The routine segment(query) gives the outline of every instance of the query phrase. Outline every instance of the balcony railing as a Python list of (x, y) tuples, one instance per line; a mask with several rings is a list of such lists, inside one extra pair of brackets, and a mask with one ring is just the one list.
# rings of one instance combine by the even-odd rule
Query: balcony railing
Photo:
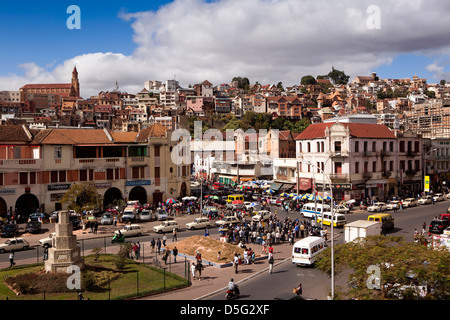
[(330, 179), (333, 181), (339, 181), (337, 180), (341, 181), (345, 180), (346, 182), (349, 178), (349, 176), (348, 174), (340, 173), (333, 173), (329, 175)]
[(124, 158), (87, 158), (83, 159), (74, 159), (75, 163), (75, 169), (80, 169), (80, 168), (84, 169), (91, 168), (109, 168), (124, 167), (125, 163)]
[(0, 169), (39, 169), (41, 165), (42, 160), (40, 159), (1, 159), (0, 162)]

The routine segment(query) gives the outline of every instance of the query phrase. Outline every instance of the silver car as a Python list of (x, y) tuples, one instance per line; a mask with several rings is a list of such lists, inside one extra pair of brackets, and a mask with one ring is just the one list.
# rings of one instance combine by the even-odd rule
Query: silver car
[(112, 225), (114, 219), (113, 214), (109, 213), (104, 213), (101, 218), (100, 223), (102, 225)]

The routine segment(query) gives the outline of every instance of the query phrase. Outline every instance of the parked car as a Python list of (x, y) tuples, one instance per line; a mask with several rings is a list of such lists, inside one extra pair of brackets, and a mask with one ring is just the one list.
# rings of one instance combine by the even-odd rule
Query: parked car
[(107, 212), (102, 215), (100, 222), (101, 225), (112, 225), (114, 220), (114, 217), (112, 213)]
[(52, 239), (55, 237), (56, 233), (54, 232), (55, 233), (50, 233), (48, 237), (46, 238), (40, 239), (39, 242), (42, 247), (47, 248), (52, 246)]
[(447, 227), (448, 225), (448, 220), (434, 219), (430, 222), (429, 227), (429, 232), (432, 233), (442, 234)]
[(140, 221), (151, 221), (152, 219), (152, 214), (151, 210), (147, 208), (148, 209), (143, 209), (140, 215)]
[(44, 224), (50, 222), (50, 215), (46, 213), (33, 213), (29, 215), (29, 217), (28, 222), (33, 221), (39, 221)]
[(42, 230), (42, 226), (41, 222), (37, 221), (32, 221), (28, 222), (25, 228), (25, 232), (30, 233), (37, 233)]
[(189, 230), (201, 229), (210, 226), (210, 220), (207, 218), (195, 218), (194, 221), (186, 224), (186, 228)]
[(215, 223), (217, 227), (221, 227), (225, 225), (234, 224), (236, 224), (240, 222), (240, 220), (235, 216), (225, 216), (225, 217), (221, 219), (223, 220), (219, 220)]
[(431, 204), (432, 202), (432, 196), (430, 195), (429, 195), (421, 197), (418, 201), (418, 204), (423, 205), (427, 204)]
[(396, 200), (392, 200), (394, 201), (390, 201), (390, 203), (386, 205), (386, 210), (390, 210), (399, 209), (400, 207), (400, 201)]
[(81, 216), (72, 214), (70, 215), (69, 216), (69, 220), (72, 224), (73, 230), (76, 230), (81, 228), (82, 226), (82, 222), (80, 217)]
[(450, 235), (450, 227), (447, 227), (443, 232), (443, 234), (448, 235)]
[(191, 184), (190, 182), (191, 187), (196, 188), (194, 187), (198, 187), (202, 184), (200, 182), (196, 181), (191, 181)]
[[(140, 226), (135, 224), (130, 224), (132, 225), (125, 225), (120, 231), (120, 233), (125, 236), (123, 237), (128, 237), (141, 236), (143, 232), (143, 231)], [(119, 231), (115, 231), (116, 235), (117, 233), (118, 235)]]
[(15, 237), (17, 234), (19, 229), (18, 225), (14, 224), (5, 224), (0, 232), (0, 236), (3, 237)]
[(350, 209), (348, 207), (341, 205), (339, 205), (334, 207), (335, 212), (338, 213), (345, 214), (350, 212)]
[(21, 238), (15, 238), (13, 239), (8, 239), (5, 243), (0, 245), (0, 253), (2, 253), (20, 250), (24, 250), (28, 249), (30, 245), (29, 244), (25, 239)]
[(270, 218), (271, 214), (271, 212), (266, 210), (263, 210), (259, 211), (252, 217), (252, 221), (258, 222), (268, 220)]
[(383, 202), (377, 202), (367, 208), (367, 211), (370, 212), (381, 212), (386, 210), (386, 204)]
[(173, 220), (171, 221), (164, 221), (159, 225), (154, 227), (153, 230), (156, 234), (157, 233), (161, 234), (167, 232), (172, 232), (175, 228), (178, 232), (179, 228), (179, 226), (177, 221)]
[(437, 193), (432, 196), (435, 202), (444, 201), (445, 199), (444, 195), (441, 193)]
[(403, 201), (402, 202), (403, 207), (411, 207), (416, 206), (418, 205), (418, 201), (414, 198), (408, 198)]
[(211, 211), (212, 217), (217, 217), (218, 215), (218, 211), (217, 207), (213, 206), (207, 206), (203, 208), (203, 215), (208, 216), (210, 211)]
[(157, 220), (159, 221), (166, 220), (168, 219), (168, 215), (166, 211), (164, 209), (160, 208), (159, 207), (156, 211), (156, 215), (155, 215)]

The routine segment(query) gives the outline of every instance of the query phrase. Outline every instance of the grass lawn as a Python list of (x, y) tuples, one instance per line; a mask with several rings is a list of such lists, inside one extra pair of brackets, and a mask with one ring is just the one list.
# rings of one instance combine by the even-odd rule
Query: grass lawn
[[(179, 287), (183, 287), (187, 285), (187, 280), (182, 277), (148, 265), (129, 260), (122, 270), (116, 270), (114, 262), (116, 255), (108, 254), (101, 254), (96, 262), (94, 255), (86, 256), (85, 259), (86, 269), (82, 271), (84, 276), (87, 272), (90, 276), (89, 279), (96, 282), (98, 288), (89, 290), (85, 289), (82, 293), (84, 297), (93, 300), (125, 299)], [(78, 292), (74, 291), (55, 293), (50, 293), (51, 288), (55, 288), (58, 281), (61, 287), (66, 287), (66, 281), (69, 276), (45, 275), (43, 263), (4, 269), (0, 269), (0, 300), (8, 299), (13, 300), (76, 300)], [(15, 277), (20, 276), (29, 278), (33, 275), (37, 280), (30, 287), (36, 288), (37, 293), (22, 295), (17, 295), (6, 285), (5, 280), (11, 277)], [(85, 286), (86, 283), (84, 279), (81, 286)], [(34, 275), (40, 273), (40, 278)], [(27, 284), (32, 282), (29, 279)], [(50, 290), (44, 293), (43, 290)]]

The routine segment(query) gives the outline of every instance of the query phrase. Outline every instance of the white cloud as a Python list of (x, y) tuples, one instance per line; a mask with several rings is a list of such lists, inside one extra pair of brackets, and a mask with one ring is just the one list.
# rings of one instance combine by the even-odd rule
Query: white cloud
[[(120, 53), (89, 53), (69, 59), (62, 64), (51, 67), (40, 67), (32, 63), (23, 66), (24, 76), (12, 75), (0, 77), (0, 87), (4, 88), (6, 84), (15, 85), (16, 89), (26, 83), (47, 82), (68, 82), (74, 65), (78, 67), (82, 93), (85, 98), (102, 90), (111, 90), (118, 80), (122, 91), (135, 92), (141, 90), (145, 80), (167, 80), (176, 77), (182, 85), (195, 84), (206, 79), (215, 84), (229, 82), (235, 76), (247, 76), (251, 82), (270, 83), (283, 82), (285, 86), (298, 83), (303, 75), (310, 74), (314, 76), (328, 73), (332, 66), (352, 76), (368, 74), (380, 65), (390, 64), (395, 55), (409, 52), (449, 54), (450, 38), (446, 25), (450, 2), (437, 0), (394, 0), (369, 1), (353, 0), (334, 1), (330, 0), (244, 0), (219, 0), (212, 2), (197, 0), (176, 0), (154, 11), (126, 14), (120, 12), (119, 17), (131, 24), (134, 32), (133, 39), (138, 47), (129, 57)], [(367, 8), (373, 4), (380, 6), (381, 30), (367, 29)], [(437, 68), (430, 67), (429, 71), (440, 72)], [(411, 66), (411, 73), (415, 73), (415, 66)]]

